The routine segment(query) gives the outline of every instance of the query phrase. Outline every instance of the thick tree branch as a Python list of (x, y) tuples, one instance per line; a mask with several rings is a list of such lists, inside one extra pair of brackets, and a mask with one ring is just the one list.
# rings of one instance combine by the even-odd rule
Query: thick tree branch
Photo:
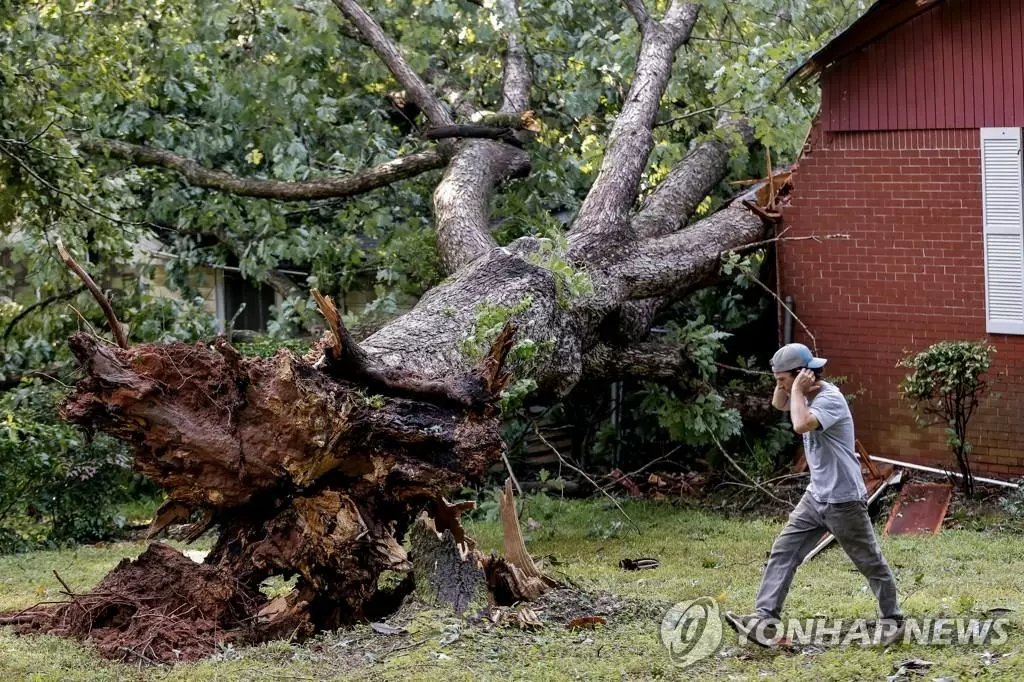
[(522, 147), (522, 143), (516, 137), (514, 129), (509, 127), (495, 127), (487, 125), (457, 124), (449, 126), (431, 127), (424, 131), (423, 138), (433, 140), (456, 138), (496, 139), (518, 147)]
[(614, 380), (632, 378), (667, 381), (678, 381), (694, 375), (695, 365), (687, 356), (685, 347), (679, 344), (656, 342), (646, 342), (623, 347), (616, 347), (600, 344), (589, 350), (583, 358), (584, 376), (589, 379), (601, 379)]
[(648, 336), (652, 323), (659, 312), (671, 301), (667, 298), (659, 296), (635, 301), (627, 301), (605, 319), (600, 330), (601, 338), (613, 340), (619, 343), (640, 340)]
[(508, 113), (520, 113), (529, 109), (529, 93), (532, 80), (524, 45), (521, 38), (521, 24), (515, 0), (498, 0), (498, 6), (501, 22), (501, 29), (506, 41), (506, 50), (504, 59), (501, 112)]
[(686, 229), (666, 236), (643, 241), (623, 260), (612, 266), (608, 273), (623, 301), (675, 295), (698, 284), (714, 274), (720, 265), (722, 252), (762, 238), (765, 231), (765, 223), (757, 216), (737, 203), (705, 218)]
[(438, 249), (446, 272), (453, 273), (476, 259), (497, 245), (489, 230), (490, 205), (495, 186), (505, 179), (524, 176), (530, 169), (529, 157), (523, 151), (503, 143), (486, 140), (467, 140), (461, 144), (434, 193), (434, 207), (437, 224)]
[[(447, 272), (453, 273), (479, 258), (497, 245), (489, 229), (490, 206), (495, 187), (508, 179), (525, 176), (530, 170), (529, 157), (516, 146), (483, 140), (463, 140), (453, 155), (443, 178), (433, 194), (440, 256)], [(499, 0), (497, 9), (506, 43), (504, 66), (501, 118), (514, 113), (518, 125), (523, 125), (529, 101), (531, 78), (521, 37), (521, 26), (515, 0)], [(521, 143), (525, 137), (518, 138)]]
[[(660, 236), (674, 231), (685, 224), (700, 203), (726, 175), (733, 145), (724, 140), (710, 139), (701, 143), (677, 166), (673, 169), (644, 201), (632, 224), (637, 237), (642, 239)], [(743, 123), (736, 125), (741, 132), (743, 143), (749, 145), (753, 140), (749, 126)]]
[[(674, 231), (685, 224), (700, 203), (726, 175), (732, 146), (728, 141), (712, 139), (701, 143), (675, 168), (666, 177), (647, 198), (632, 223), (635, 234), (641, 239), (661, 236)], [(664, 296), (628, 302), (611, 316), (604, 330), (606, 336), (635, 340), (645, 337), (655, 316), (669, 301)], [(724, 116), (719, 122), (721, 127), (730, 127), (738, 133), (743, 144), (748, 146), (754, 143), (753, 132), (745, 120), (736, 121)]]
[(435, 151), (420, 152), (368, 168), (348, 176), (317, 181), (297, 182), (242, 178), (224, 172), (207, 169), (193, 160), (175, 153), (116, 140), (102, 139), (85, 141), (79, 146), (90, 153), (105, 154), (139, 165), (163, 167), (178, 172), (191, 185), (226, 192), (234, 195), (286, 201), (295, 201), (354, 196), (444, 166), (443, 156)]
[(93, 296), (103, 311), (111, 328), (113, 335), (118, 346), (123, 349), (129, 348), (125, 329), (117, 318), (115, 313), (109, 301), (87, 272), (74, 259), (63, 245), (62, 241), (59, 237), (56, 241), (56, 247), (63, 262), (83, 283)]
[(687, 41), (698, 14), (698, 5), (673, 3), (663, 21), (649, 24), (642, 37), (635, 75), (621, 111), (612, 129), (599, 174), (581, 208), (579, 217), (570, 234), (570, 256), (576, 260), (600, 261), (602, 257), (621, 249), (629, 240), (629, 215), (638, 193), (641, 177), (653, 144), (652, 130), (662, 96), (667, 86), (676, 52), (681, 45)]
[(365, 39), (406, 91), (411, 100), (422, 110), (431, 125), (441, 126), (453, 123), (451, 115), (444, 105), (428, 87), (416, 72), (410, 67), (397, 47), (386, 35), (378, 23), (354, 0), (333, 0), (334, 4)]
[(646, 32), (650, 27), (652, 20), (643, 0), (624, 0), (624, 3), (633, 15), (642, 33)]

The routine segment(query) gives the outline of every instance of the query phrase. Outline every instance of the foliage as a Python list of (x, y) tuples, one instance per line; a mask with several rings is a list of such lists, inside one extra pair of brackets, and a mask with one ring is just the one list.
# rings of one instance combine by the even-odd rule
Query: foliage
[(955, 455), (963, 475), (962, 481), (964, 492), (971, 496), (974, 492), (969, 459), (974, 446), (966, 439), (970, 420), (988, 390), (988, 383), (981, 378), (991, 367), (991, 355), (996, 349), (987, 342), (943, 341), (932, 345), (921, 353), (903, 358), (898, 365), (912, 370), (900, 384), (901, 396), (913, 406), (918, 423), (923, 426), (940, 425), (945, 426), (946, 442)]
[(279, 340), (267, 337), (262, 337), (247, 342), (234, 344), (235, 348), (243, 355), (267, 358), (274, 356), (280, 348), (285, 348), (295, 354), (300, 356), (308, 352), (311, 346), (309, 341), (300, 339), (284, 340)]
[(15, 390), (0, 394), (0, 507), (0, 552), (21, 550), (31, 546), (97, 541), (111, 537), (125, 524), (125, 518), (117, 513), (118, 505), (140, 495), (154, 495), (154, 489), (130, 469), (131, 455), (128, 446), (104, 435), (89, 439), (57, 416), (57, 405), (65, 395), (63, 390), (31, 381)]
[[(766, 264), (766, 252), (756, 251), (745, 255), (731, 254), (723, 261), (722, 274), (727, 277), (721, 284), (697, 291), (671, 308), (662, 338), (681, 347), (681, 353), (692, 362), (692, 379), (679, 386), (647, 382), (637, 391), (638, 408), (625, 407), (634, 413), (631, 426), (633, 433), (625, 435), (634, 450), (665, 437), (683, 446), (684, 458), (704, 457), (710, 463), (724, 462), (718, 443), (737, 455), (742, 465), (753, 475), (766, 476), (775, 470), (797, 441), (788, 425), (771, 421), (744, 423), (733, 399), (747, 395), (771, 395), (773, 381), (763, 369), (767, 364), (764, 354), (775, 350), (764, 345), (760, 329), (774, 330), (774, 309), (763, 289), (756, 285)], [(598, 449), (607, 451), (611, 445), (608, 433), (598, 443)]]
[(1019, 487), (1008, 494), (1000, 500), (1000, 508), (1008, 514), (1014, 519), (1020, 521), (1024, 521), (1024, 479), (1017, 481)]
[[(28, 377), (7, 391), (0, 391), (0, 551), (13, 551), (33, 546), (95, 541), (113, 537), (126, 522), (117, 509), (125, 502), (147, 498), (157, 494), (151, 483), (132, 471), (129, 446), (104, 435), (89, 437), (59, 418), (59, 403), (66, 397), (69, 365), (65, 338), (77, 329), (104, 330), (107, 322), (87, 292), (52, 306), (65, 311), (70, 304), (79, 314), (58, 316), (30, 312), (18, 321), (6, 346), (0, 349), (0, 375), (24, 374)], [(134, 342), (190, 341), (213, 334), (212, 317), (203, 310), (202, 301), (177, 300), (156, 296), (144, 281), (141, 286), (109, 291)], [(27, 307), (10, 299), (0, 298), (0, 329), (6, 329)]]
[[(1018, 530), (1024, 523), (1024, 478), (1019, 478), (1016, 482), (1018, 486), (999, 500), (999, 508), (1007, 514), (1013, 522), (1017, 524)], [(990, 523), (986, 521), (981, 529), (990, 527)]]
[(641, 408), (657, 415), (659, 424), (665, 429), (672, 440), (691, 447), (712, 445), (717, 441), (726, 441), (740, 432), (741, 421), (737, 410), (724, 408), (724, 398), (715, 388), (706, 382), (717, 373), (715, 359), (723, 347), (723, 342), (729, 335), (705, 323), (701, 316), (681, 326), (671, 324), (667, 336), (669, 340), (682, 344), (682, 353), (690, 358), (703, 385), (697, 385), (696, 391), (683, 400), (669, 387), (649, 383)]
[[(67, 289), (69, 280), (50, 245), (58, 234), (74, 251), (111, 268), (138, 268), (137, 245), (167, 253), (168, 284), (192, 300), (191, 278), (200, 267), (235, 265), (248, 280), (261, 281), (272, 268), (288, 265), (310, 273), (296, 282), (335, 296), (372, 289), (375, 314), (395, 314), (395, 297), (418, 296), (441, 279), (430, 220), (431, 193), (438, 171), (353, 199), (299, 203), (243, 198), (191, 187), (168, 171), (132, 167), (81, 150), (84, 139), (116, 138), (181, 153), (205, 167), (244, 176), (284, 180), (311, 180), (342, 175), (422, 148), (416, 112), (398, 108), (386, 97), (397, 85), (384, 66), (338, 28), (343, 19), (330, 2), (147, 2), (5, 1), (0, 18), (0, 221), (18, 231), (12, 258), (25, 266), (33, 300)], [(533, 172), (495, 197), (493, 218), (502, 244), (524, 234), (553, 237), (576, 211), (597, 173), (604, 147), (635, 62), (639, 33), (622, 3), (520, 0), (525, 42), (534, 75), (532, 102), (543, 131), (530, 150)], [(700, 139), (723, 134), (717, 117), (730, 111), (745, 113), (778, 162), (793, 160), (817, 102), (814, 88), (778, 86), (788, 70), (854, 17), (864, 1), (843, 4), (822, 0), (705, 1), (691, 43), (678, 55), (655, 134), (643, 192), (650, 190)], [(438, 86), (460, 90), (484, 108), (497, 102), (501, 78), (500, 29), (492, 3), (476, 6), (452, 0), (401, 0), (373, 5), (373, 15), (400, 44), (412, 68), (442, 73)], [(289, 335), (315, 317), (306, 301), (295, 298), (276, 308), (275, 335)], [(765, 158), (739, 151), (733, 163), (737, 176), (762, 175)], [(729, 191), (725, 184), (701, 210), (712, 211)], [(585, 283), (562, 271), (569, 288)]]

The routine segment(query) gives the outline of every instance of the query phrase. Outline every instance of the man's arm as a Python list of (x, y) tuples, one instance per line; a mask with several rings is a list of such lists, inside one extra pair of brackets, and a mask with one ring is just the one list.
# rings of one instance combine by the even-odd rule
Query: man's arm
[(814, 386), (815, 378), (813, 373), (806, 369), (801, 371), (793, 384), (790, 405), (791, 422), (796, 433), (804, 434), (819, 428), (818, 419), (809, 411), (807, 403), (806, 392)]
[(777, 384), (775, 388), (772, 400), (772, 404), (774, 408), (781, 411), (785, 411), (789, 410), (790, 395)]

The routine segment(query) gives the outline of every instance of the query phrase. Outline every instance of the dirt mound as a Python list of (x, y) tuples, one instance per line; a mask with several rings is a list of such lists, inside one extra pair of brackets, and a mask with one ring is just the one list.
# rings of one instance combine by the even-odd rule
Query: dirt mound
[(22, 633), (41, 633), (71, 637), (91, 643), (105, 657), (125, 661), (168, 662), (199, 659), (214, 653), (220, 644), (247, 636), (246, 616), (257, 610), (264, 597), (247, 593), (226, 571), (213, 566), (197, 564), (168, 545), (154, 543), (135, 560), (124, 559), (89, 593), (70, 595), (72, 601), (45, 608), (36, 608), (6, 617)]

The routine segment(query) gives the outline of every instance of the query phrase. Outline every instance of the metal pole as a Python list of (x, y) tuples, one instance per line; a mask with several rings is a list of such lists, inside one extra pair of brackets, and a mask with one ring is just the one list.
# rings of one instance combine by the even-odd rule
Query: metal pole
[(787, 295), (784, 300), (786, 308), (783, 312), (784, 317), (783, 322), (783, 344), (785, 345), (791, 343), (793, 338), (792, 332), (793, 324), (793, 316), (790, 312), (793, 308), (794, 303), (792, 295)]
[[(939, 474), (956, 476), (961, 478), (964, 476), (959, 473), (900, 461), (877, 456), (869, 455), (870, 459), (875, 461), (894, 465), (899, 467)], [(1019, 485), (1014, 483), (988, 478), (973, 476), (974, 481), (986, 483), (1011, 488), (1018, 489)]]

